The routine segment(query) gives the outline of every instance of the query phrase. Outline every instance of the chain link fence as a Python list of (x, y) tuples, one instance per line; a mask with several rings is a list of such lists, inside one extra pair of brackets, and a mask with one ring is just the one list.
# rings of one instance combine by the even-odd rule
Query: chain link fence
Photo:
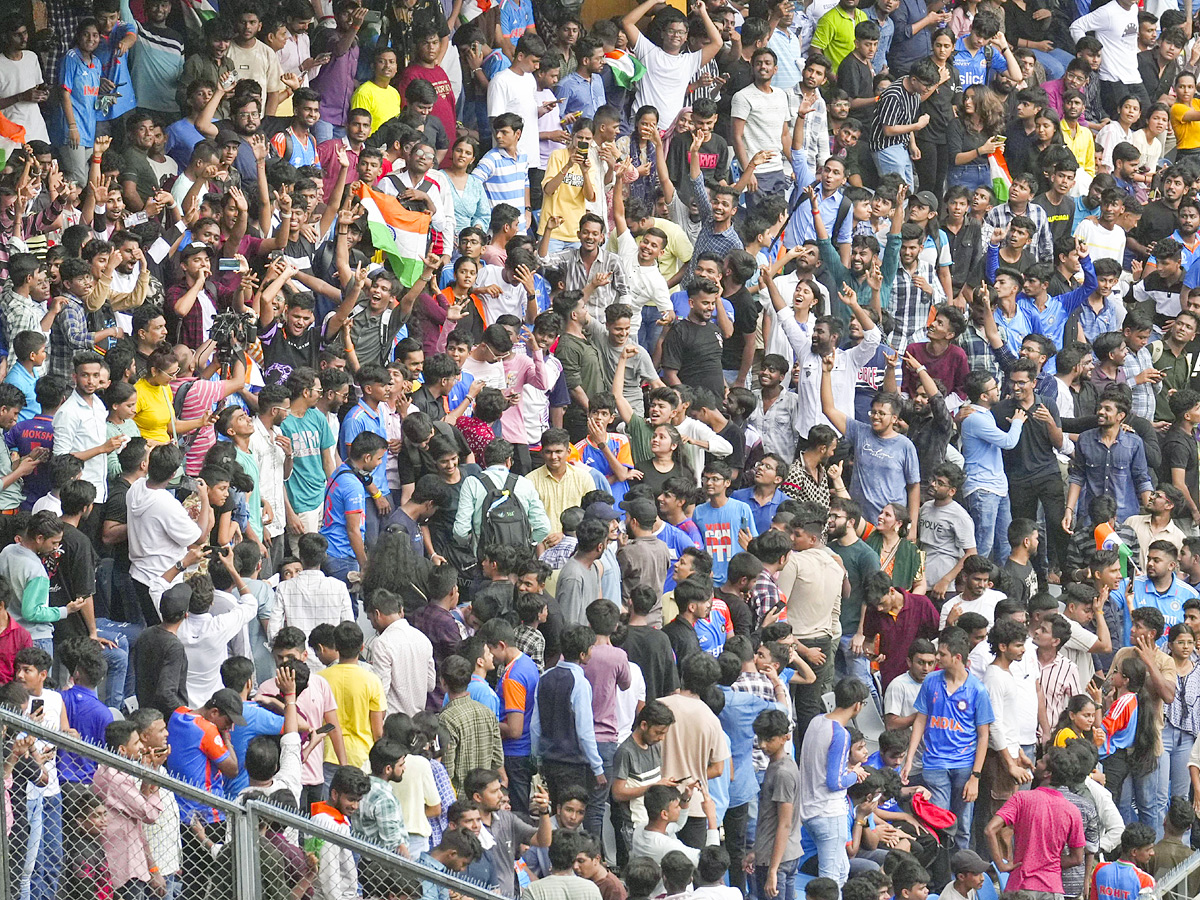
[[(235, 803), (153, 768), (0, 708), (0, 741), (4, 764), (4, 801), (0, 810), (0, 897), (15, 900), (259, 900), (306, 900), (312, 898), (446, 899), (452, 893), (473, 900), (501, 900), (500, 896), (472, 881), (406, 857), (362, 839), (345, 823), (321, 815), (314, 823), (308, 816), (258, 800)], [(62, 774), (78, 777), (82, 771), (88, 780), (66, 781)]]

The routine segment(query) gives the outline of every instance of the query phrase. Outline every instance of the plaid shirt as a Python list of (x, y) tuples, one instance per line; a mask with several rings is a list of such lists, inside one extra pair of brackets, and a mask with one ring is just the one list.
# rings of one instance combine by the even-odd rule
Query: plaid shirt
[[(175, 306), (188, 290), (190, 285), (181, 281), (166, 290), (164, 310), (170, 332), (178, 342), (192, 348), (198, 348), (206, 338), (203, 328), (203, 311), (199, 298), (194, 302), (186, 315), (180, 317), (175, 310)], [(229, 308), (228, 297), (220, 293), (215, 283), (211, 280), (205, 283), (204, 290), (217, 312)], [(281, 327), (281, 323), (276, 319), (276, 327)]]
[(441, 724), (447, 734), (443, 755), (443, 762), (457, 795), (463, 796), (465, 778), (470, 771), (477, 768), (498, 769), (504, 762), (498, 719), (493, 712), (468, 696), (464, 695), (450, 701), (441, 714)]
[(957, 342), (966, 353), (970, 370), (984, 369), (991, 373), (998, 383), (1002, 383), (1005, 374), (1016, 360), (1007, 344), (1007, 330), (1003, 324), (997, 324), (1001, 340), (1000, 348), (993, 348), (978, 327), (973, 323), (968, 323), (967, 327)]
[(94, 334), (88, 330), (87, 317), (83, 301), (75, 296), (66, 294), (67, 302), (54, 321), (51, 331), (48, 373), (69, 378), (73, 372), (73, 356), (76, 351), (94, 348)]
[(692, 180), (692, 189), (698, 205), (702, 224), (701, 230), (694, 243), (693, 255), (688, 264), (687, 274), (682, 283), (689, 283), (696, 262), (704, 252), (712, 252), (723, 258), (736, 249), (743, 249), (743, 244), (732, 222), (723, 232), (713, 232), (713, 212), (702, 174)]
[(898, 268), (892, 294), (892, 312), (895, 322), (893, 335), (897, 343), (893, 345), (898, 352), (903, 353), (909, 343), (913, 342), (925, 329), (931, 308), (945, 301), (945, 296), (934, 266), (930, 263), (918, 260), (916, 274), (924, 278), (934, 290), (932, 294), (927, 293), (917, 286), (912, 275), (902, 266)]
[[(1034, 222), (1035, 231), (1029, 248), (1037, 261), (1053, 263), (1054, 259), (1052, 234), (1049, 227), (1047, 214), (1043, 208), (1030, 201), (1024, 214)], [(1015, 216), (1008, 203), (990, 209), (985, 217), (984, 223), (985, 227), (998, 228), (1007, 228)], [(990, 241), (990, 231), (983, 238)]]
[(539, 672), (544, 672), (545, 639), (538, 629), (525, 625), (521, 625), (516, 628), (516, 645), (519, 650), (531, 658), (537, 666)]
[(566, 563), (573, 555), (577, 545), (577, 540), (574, 535), (564, 535), (560, 542), (543, 553), (540, 560), (548, 565), (555, 571), (562, 569)]
[(770, 572), (764, 569), (758, 576), (751, 588), (750, 595), (750, 605), (756, 616), (757, 625), (761, 625), (766, 614), (776, 604), (784, 600)]
[(65, 56), (72, 45), (76, 29), (80, 22), (92, 14), (89, 5), (76, 2), (76, 0), (47, 0), (46, 11), (49, 26), (55, 38), (49, 45), (41, 60), (42, 71), (45, 83), (54, 85), (58, 70), (58, 61), (61, 56)]
[(434, 759), (430, 761), (435, 783), (439, 796), (442, 813), (436, 817), (427, 817), (431, 828), (430, 846), (435, 847), (439, 844), (443, 835), (447, 828), (448, 820), (447, 811), (456, 798), (448, 773), (440, 760)]
[(408, 833), (401, 807), (388, 782), (371, 774), (370, 779), (370, 791), (362, 798), (357, 812), (353, 818), (354, 829), (366, 839), (389, 849), (394, 849), (402, 845), (407, 846)]
[(41, 322), (46, 313), (46, 303), (34, 301), (28, 296), (16, 292), (10, 284), (0, 296), (0, 316), (3, 320), (5, 334), (8, 340), (8, 348), (11, 356), (13, 338), (22, 331), (31, 331), (45, 335), (41, 328)]
[(1153, 421), (1156, 404), (1155, 385), (1149, 382), (1137, 384), (1136, 379), (1144, 370), (1154, 368), (1149, 346), (1144, 346), (1136, 353), (1131, 350), (1127, 352), (1122, 368), (1126, 376), (1126, 382), (1132, 391), (1132, 414)]
[[(47, 233), (63, 211), (63, 202), (57, 198), (37, 212), (18, 218), (16, 201), (6, 209), (0, 207), (0, 281), (8, 278), (8, 265), (12, 252), (11, 241), (18, 236), (27, 241), (31, 236)], [(18, 223), (21, 228), (20, 235), (16, 234)]]

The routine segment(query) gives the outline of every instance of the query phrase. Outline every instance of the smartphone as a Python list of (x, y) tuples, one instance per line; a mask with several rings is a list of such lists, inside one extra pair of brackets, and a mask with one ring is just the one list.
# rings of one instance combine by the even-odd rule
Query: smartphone
[(776, 613), (783, 610), (786, 606), (786, 602), (781, 600), (772, 606), (769, 611), (771, 613)]
[(333, 723), (326, 723), (321, 726), (315, 730), (315, 734), (326, 734), (332, 731), (335, 727)]
[(45, 702), (44, 698), (32, 698), (30, 706), (30, 716), (33, 717), (43, 710)]
[(227, 272), (231, 272), (238, 271), (240, 267), (240, 261), (235, 258), (222, 258), (218, 260), (218, 271)]
[(584, 153), (589, 152), (590, 146), (590, 141), (586, 140), (580, 140), (577, 145), (579, 150)]

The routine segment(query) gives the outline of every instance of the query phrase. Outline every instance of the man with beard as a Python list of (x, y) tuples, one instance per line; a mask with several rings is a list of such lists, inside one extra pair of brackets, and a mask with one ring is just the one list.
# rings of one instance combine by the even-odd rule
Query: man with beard
[(276, 155), (297, 168), (318, 164), (316, 141), (311, 132), (314, 125), (319, 121), (320, 115), (319, 109), (320, 101), (319, 95), (310, 88), (300, 88), (293, 97), (293, 113), (289, 126), (272, 137), (271, 143)]
[(23, 17), (14, 11), (12, 15), (5, 16), (0, 33), (7, 36), (5, 49), (0, 58), (0, 105), (4, 105), (5, 116), (13, 123), (26, 129), (26, 141), (49, 141), (46, 125), (38, 104), (48, 100), (49, 92), (36, 54), (28, 49), (29, 32)]
[[(550, 228), (544, 230), (539, 248), (545, 266), (563, 269), (567, 291), (583, 290), (590, 280), (605, 273), (610, 275), (609, 281), (596, 287), (587, 302), (589, 314), (599, 319), (603, 317), (605, 309), (614, 303), (625, 303), (628, 290), (627, 278), (619, 255), (604, 249), (605, 225), (598, 215), (586, 213), (580, 218), (578, 234), (580, 246), (548, 256)], [(732, 221), (726, 220), (726, 226), (732, 230)]]
[[(226, 17), (216, 16), (204, 22), (203, 37), (199, 50), (186, 57), (182, 73), (177, 83), (176, 98), (178, 109), (186, 108), (186, 88), (198, 79), (204, 79), (218, 85), (229, 74), (237, 72), (236, 67), (229, 58), (228, 51), (236, 32), (233, 23)], [(218, 105), (218, 115), (223, 118), (231, 113), (226, 99)]]
[[(880, 262), (878, 240), (870, 235), (855, 235), (850, 242), (848, 266), (829, 237), (825, 226), (816, 232), (821, 261), (825, 269), (833, 280), (835, 289), (840, 293), (843, 284), (848, 285), (858, 296), (871, 298), (869, 305), (874, 306), (873, 289), (878, 282), (880, 308), (889, 307), (898, 267), (904, 212), (908, 186), (902, 183), (898, 187), (887, 243)], [(833, 313), (848, 322), (847, 310), (839, 307)], [(822, 200), (818, 205), (823, 208), (826, 201)], [(822, 219), (826, 211), (822, 208)]]
[[(371, 115), (366, 109), (354, 108), (348, 112), (344, 136), (335, 137), (317, 145), (317, 159), (323, 173), (322, 187), (324, 200), (329, 203), (337, 178), (343, 167), (339, 161), (338, 147), (344, 148), (348, 165), (344, 167), (357, 173), (359, 154), (364, 148), (367, 137), (371, 134), (373, 120)], [(347, 173), (347, 179), (352, 180)]]
[[(178, 173), (178, 165), (174, 159), (162, 153), (162, 148), (156, 145), (157, 128), (151, 115), (134, 112), (127, 121), (127, 141), (123, 158), (124, 164), (119, 178), (126, 208), (132, 212), (141, 212), (150, 200), (160, 194), (161, 174), (165, 171), (173, 175)], [(151, 154), (156, 158), (152, 163)]]
[(1096, 409), (1097, 427), (1080, 434), (1070, 472), (1070, 482), (1062, 526), (1067, 533), (1074, 533), (1078, 510), (1086, 510), (1091, 498), (1105, 494), (1115, 496), (1118, 505), (1117, 520), (1122, 521), (1139, 512), (1141, 506), (1148, 506), (1151, 484), (1143, 441), (1136, 433), (1124, 430), (1123, 425), (1130, 415), (1131, 404), (1126, 395), (1105, 396)]
[(258, 40), (262, 24), (261, 13), (255, 3), (246, 3), (237, 19), (235, 36), (227, 52), (228, 58), (235, 68), (240, 80), (250, 79), (258, 83), (262, 89), (259, 100), (266, 115), (273, 115), (277, 107), (286, 96), (286, 86), (281, 79), (281, 72), (278, 55), (266, 44)]
[[(276, 322), (274, 302), (263, 303), (259, 326), (259, 334), (263, 349), (264, 378), (269, 385), (283, 383), (295, 368), (301, 366), (316, 368), (320, 344), (320, 330), (315, 324), (315, 299), (310, 291), (292, 293), (287, 300), (286, 309), (282, 322)], [(367, 280), (366, 270), (359, 268), (332, 317), (344, 320), (361, 297)], [(298, 269), (288, 264), (273, 263), (266, 273), (273, 281), (283, 282), (298, 275)]]
[(436, 150), (422, 138), (414, 142), (407, 155), (405, 168), (382, 178), (375, 188), (383, 193), (396, 196), (407, 209), (420, 212), (427, 212), (432, 216), (430, 227), (435, 236), (435, 244), (439, 237), (441, 246), (432, 248), (443, 258), (443, 264), (449, 262), (449, 252), (456, 235), (455, 202), (449, 185), (442, 174), (434, 168)]
[[(934, 469), (945, 461), (948, 445), (956, 430), (956, 424), (944, 396), (944, 388), (932, 376), (926, 367), (922, 366), (916, 369), (915, 385), (910, 394), (910, 404), (904, 424), (906, 433), (916, 448), (922, 480), (922, 500), (931, 499), (930, 481)], [(896, 382), (893, 364), (889, 363), (890, 370), (883, 383), (882, 392), (894, 391)]]
[(796, 432), (792, 424), (800, 414), (801, 398), (797, 393), (786, 388), (784, 382), (790, 370), (787, 360), (779, 354), (766, 354), (763, 358), (758, 378), (759, 388), (755, 393), (759, 401), (748, 422), (762, 434), (764, 452), (779, 456), (789, 467), (794, 459), (796, 445)]
[(1162, 175), (1162, 196), (1144, 205), (1141, 217), (1137, 225), (1128, 236), (1131, 248), (1136, 252), (1149, 252), (1156, 242), (1170, 235), (1179, 224), (1177, 212), (1181, 201), (1191, 180), (1190, 166), (1175, 165), (1165, 170)]
[[(855, 291), (844, 283), (838, 297), (864, 330), (864, 339), (850, 350), (841, 350), (838, 346), (845, 329), (841, 319), (831, 315), (819, 317), (810, 337), (800, 326), (792, 315), (785, 313), (785, 303), (768, 271), (761, 274), (777, 314), (775, 321), (783, 330), (794, 352), (797, 366), (801, 368), (797, 391), (801, 398), (800, 413), (793, 424), (798, 435), (807, 435), (812, 426), (820, 422), (819, 407), (821, 371), (821, 357), (834, 356), (832, 380), (834, 398), (838, 409), (852, 411), (854, 407), (855, 380), (858, 370), (872, 358), (882, 338), (878, 328), (860, 304)], [(815, 193), (808, 194), (819, 235), (825, 233)]]
[(135, 309), (147, 303), (157, 306), (162, 304), (164, 298), (163, 285), (150, 274), (140, 242), (136, 235), (127, 231), (115, 231), (111, 238), (113, 253), (118, 254), (119, 260), (113, 275), (107, 300), (99, 304), (89, 302), (88, 307), (94, 310), (105, 303), (114, 311)]
[(947, 300), (932, 263), (920, 260), (920, 255), (925, 239), (925, 233), (921, 226), (911, 223), (907, 223), (902, 226), (900, 234), (901, 242), (897, 275), (893, 288), (892, 310), (895, 321), (893, 346), (900, 352), (904, 352), (915, 336), (925, 328), (931, 307), (939, 306)]
[(413, 300), (406, 297), (396, 306), (399, 282), (386, 268), (376, 273), (370, 280), (370, 286), (365, 297), (359, 296), (359, 304), (350, 309), (339, 308), (324, 321), (324, 332), (327, 343), (337, 346), (344, 344), (343, 329), (348, 325), (359, 368), (369, 365), (387, 365), (394, 342), (411, 309)]

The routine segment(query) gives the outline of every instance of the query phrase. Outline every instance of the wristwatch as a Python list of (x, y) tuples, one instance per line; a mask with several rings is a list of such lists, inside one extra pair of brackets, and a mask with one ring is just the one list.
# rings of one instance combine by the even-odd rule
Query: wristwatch
[(980, 771), (973, 771), (970, 777), (973, 777), (977, 779), (980, 779), (982, 774)]

